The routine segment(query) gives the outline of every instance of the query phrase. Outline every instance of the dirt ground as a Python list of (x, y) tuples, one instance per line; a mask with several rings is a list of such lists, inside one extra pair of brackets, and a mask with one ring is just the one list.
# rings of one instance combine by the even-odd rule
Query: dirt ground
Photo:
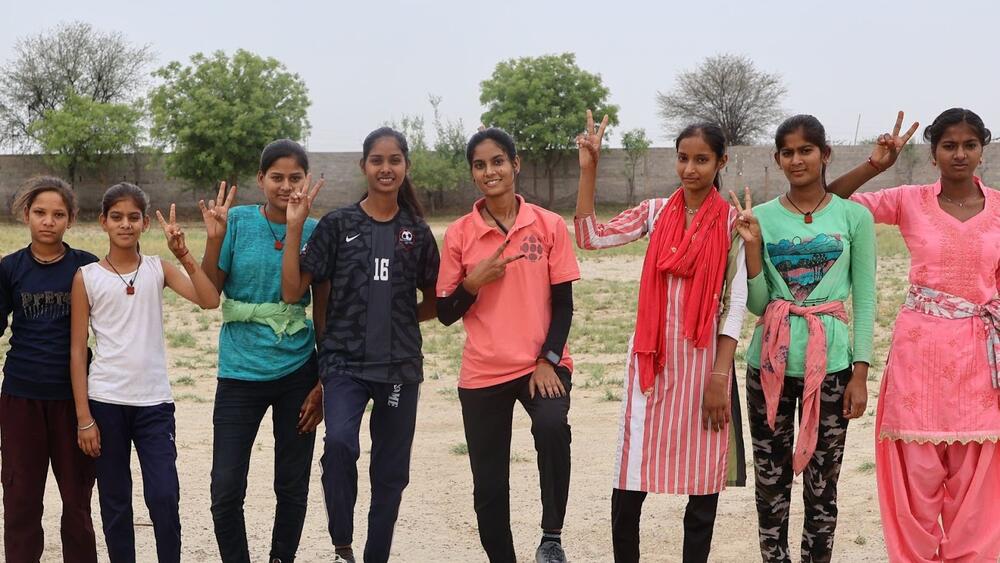
[[(581, 255), (582, 280), (570, 345), (578, 365), (572, 394), (573, 466), (571, 492), (563, 539), (570, 561), (611, 560), (610, 497), (625, 349), (622, 345), (634, 325), (635, 290), (642, 259), (642, 247), (635, 252), (600, 256)], [(394, 560), (410, 562), (447, 561), (486, 561), (476, 531), (471, 479), (455, 385), (462, 334), (460, 328), (425, 324), (426, 381), (422, 389), (412, 461), (411, 483), (405, 493), (392, 550)], [(204, 312), (169, 295), (167, 327), (168, 350), (177, 409), (178, 468), (180, 473), (183, 550), (185, 561), (216, 561), (218, 556), (209, 507), (212, 402), (215, 386), (215, 350), (220, 316), (217, 311)], [(905, 285), (906, 258), (894, 254), (880, 261), (880, 317), (876, 327), (876, 362), (869, 386), (871, 398), (867, 415), (851, 424), (839, 490), (839, 521), (834, 561), (885, 561), (874, 478), (874, 415), (880, 375), (894, 312)], [(539, 537), (540, 508), (537, 472), (527, 416), (517, 407), (511, 467), (513, 530), (520, 561), (532, 561)], [(267, 560), (274, 506), (272, 487), (274, 450), (269, 418), (264, 420), (254, 448), (246, 506), (248, 536), (254, 562)], [(750, 562), (759, 557), (752, 480), (750, 486), (722, 492), (711, 561)], [(679, 562), (685, 497), (651, 495), (644, 504), (641, 551), (645, 561)], [(310, 485), (309, 508), (297, 560), (305, 562), (333, 559), (320, 481), (321, 427)], [(143, 502), (137, 462), (133, 461), (137, 548), (139, 561), (154, 561), (153, 533)], [(42, 561), (61, 561), (58, 494), (51, 476), (45, 498), (46, 551)], [(369, 492), (367, 477), (368, 431), (363, 425), (358, 506), (355, 513), (355, 549), (359, 555), (364, 543)], [(796, 561), (802, 518), (802, 502), (793, 502), (790, 536)], [(101, 250), (100, 234), (84, 228), (70, 243)], [(92, 506), (102, 560), (106, 561), (96, 491)], [(598, 318), (609, 319), (603, 333), (588, 326)], [(741, 399), (746, 400), (742, 365), (738, 368)], [(801, 480), (796, 478), (794, 496), (799, 499)], [(744, 437), (749, 450), (750, 439), (744, 416)], [(586, 307), (602, 308), (600, 315), (589, 314)]]

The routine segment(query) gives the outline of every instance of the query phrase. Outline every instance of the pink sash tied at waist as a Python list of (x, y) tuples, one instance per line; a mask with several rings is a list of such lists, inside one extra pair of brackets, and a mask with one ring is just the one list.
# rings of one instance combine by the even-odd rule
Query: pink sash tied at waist
[(952, 319), (978, 318), (984, 323), (987, 358), (991, 373), (992, 387), (1000, 392), (1000, 334), (1000, 295), (995, 296), (985, 304), (978, 305), (961, 297), (924, 287), (911, 285), (903, 306), (911, 310), (939, 318)]
[(779, 400), (782, 394), (790, 339), (790, 314), (802, 317), (807, 321), (808, 337), (805, 355), (805, 370), (799, 435), (793, 456), (793, 470), (797, 475), (806, 467), (815, 450), (818, 436), (820, 405), (820, 390), (826, 374), (827, 346), (825, 328), (819, 316), (828, 315), (847, 323), (848, 319), (843, 301), (834, 301), (812, 306), (802, 306), (782, 299), (769, 302), (764, 314), (757, 323), (763, 325), (760, 376), (765, 402), (768, 426), (774, 431)]

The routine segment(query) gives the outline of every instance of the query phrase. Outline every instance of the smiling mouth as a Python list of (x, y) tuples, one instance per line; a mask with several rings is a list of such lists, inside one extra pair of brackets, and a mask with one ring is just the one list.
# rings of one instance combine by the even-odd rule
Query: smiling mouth
[(500, 180), (498, 177), (497, 179), (495, 179), (487, 180), (484, 184), (485, 186), (490, 187), (494, 187), (499, 184)]
[(395, 181), (395, 177), (379, 177), (377, 180), (380, 184), (385, 185), (390, 185)]

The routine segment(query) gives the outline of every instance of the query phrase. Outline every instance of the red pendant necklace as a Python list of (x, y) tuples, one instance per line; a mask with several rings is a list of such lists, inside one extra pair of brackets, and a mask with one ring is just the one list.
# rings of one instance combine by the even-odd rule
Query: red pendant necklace
[(121, 274), (110, 260), (109, 255), (104, 256), (107, 262), (118, 276), (122, 280), (126, 287), (126, 295), (134, 295), (135, 291), (134, 284), (142, 263), (142, 255), (139, 253), (139, 262), (133, 275), (131, 280), (126, 280)]
[(282, 251), (284, 244), (284, 239), (287, 234), (283, 236), (279, 239), (271, 226), (270, 221), (267, 217), (266, 212), (266, 203), (261, 209), (262, 214), (265, 218), (265, 222), (271, 234), (274, 239), (274, 246), (275, 250)]
[(808, 212), (805, 212), (800, 209), (790, 197), (790, 192), (785, 195), (787, 200), (799, 213), (803, 214), (803, 219), (804, 223), (809, 224), (813, 223), (813, 215), (821, 204), (827, 199), (825, 194), (812, 210)]

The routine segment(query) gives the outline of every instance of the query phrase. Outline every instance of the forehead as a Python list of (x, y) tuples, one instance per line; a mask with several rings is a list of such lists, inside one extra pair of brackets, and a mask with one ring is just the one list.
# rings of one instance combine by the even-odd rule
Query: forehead
[(138, 206), (132, 197), (125, 197), (117, 201), (109, 208), (108, 213), (113, 213), (115, 212), (127, 214), (136, 213), (142, 213), (142, 210)]
[(700, 154), (715, 153), (700, 134), (696, 134), (685, 138), (680, 141), (678, 145), (677, 151), (681, 153), (692, 154)]
[(379, 137), (374, 143), (369, 153), (369, 157), (377, 155), (380, 156), (402, 155), (402, 151), (396, 139), (390, 136)]
[(52, 190), (46, 190), (36, 195), (32, 202), (31, 207), (50, 208), (59, 207), (66, 208), (66, 202), (60, 194)]
[(806, 139), (801, 128), (785, 134), (782, 140), (782, 145), (781, 149), (795, 149), (809, 146), (816, 147), (816, 144)]
[(491, 139), (485, 139), (476, 146), (473, 152), (473, 160), (486, 160), (494, 158), (498, 156), (507, 156), (505, 151), (498, 143)]
[(941, 142), (948, 141), (967, 142), (965, 141), (974, 140), (978, 141), (979, 137), (974, 128), (965, 122), (963, 122), (947, 127), (941, 137)]
[(304, 173), (304, 169), (299, 163), (297, 159), (292, 156), (285, 156), (275, 160), (268, 169), (267, 174), (283, 174)]

